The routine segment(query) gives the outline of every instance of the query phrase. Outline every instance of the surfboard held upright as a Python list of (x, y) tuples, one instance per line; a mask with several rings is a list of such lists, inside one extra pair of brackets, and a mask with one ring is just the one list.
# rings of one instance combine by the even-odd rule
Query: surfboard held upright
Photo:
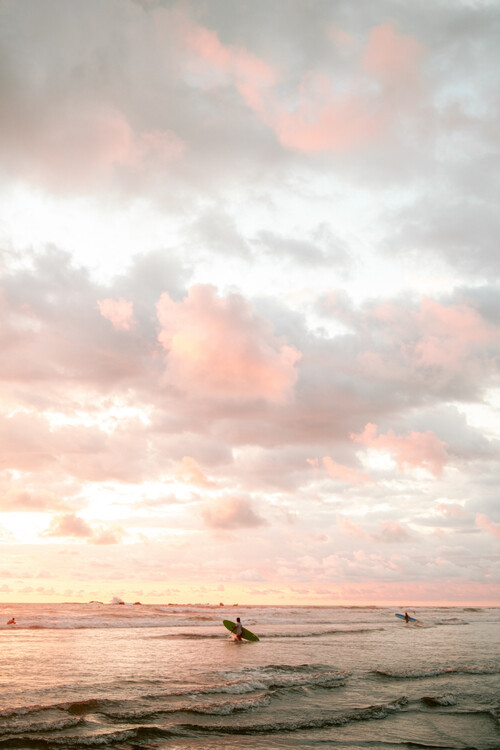
[[(242, 627), (241, 635), (244, 640), (256, 642), (260, 640), (259, 637), (247, 629)], [(232, 621), (224, 619), (223, 622), (224, 626), (231, 632), (235, 631), (236, 627), (236, 623)]]

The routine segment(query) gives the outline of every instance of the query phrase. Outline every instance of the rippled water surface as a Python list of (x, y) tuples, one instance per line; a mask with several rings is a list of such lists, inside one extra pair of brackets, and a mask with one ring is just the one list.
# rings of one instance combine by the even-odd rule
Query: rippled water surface
[[(75, 748), (82, 747), (199, 749), (224, 748), (329, 748), (387, 750), (397, 748), (434, 748), (499, 750), (500, 746), (500, 608), (423, 608), (412, 614), (419, 622), (408, 625), (394, 617), (395, 610), (387, 608), (241, 608), (88, 604), (84, 605), (12, 605), (0, 607), (0, 748)], [(240, 614), (245, 626), (260, 636), (259, 643), (235, 643), (221, 624), (223, 618), (233, 619)], [(14, 615), (16, 627), (4, 624)]]

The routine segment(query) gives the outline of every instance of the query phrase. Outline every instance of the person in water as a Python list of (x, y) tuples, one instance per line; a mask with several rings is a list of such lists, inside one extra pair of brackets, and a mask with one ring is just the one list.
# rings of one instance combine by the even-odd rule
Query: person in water
[(16, 624), (15, 618), (11, 618), (7, 623), (8, 625), (12, 625)]
[(405, 612), (404, 618), (406, 623), (410, 622), (409, 621), (409, 616), (407, 612)]
[(236, 639), (239, 641), (243, 640), (242, 639), (242, 626), (241, 622), (240, 617), (236, 617), (236, 623), (235, 627), (231, 630), (231, 633), (235, 633), (236, 635)]

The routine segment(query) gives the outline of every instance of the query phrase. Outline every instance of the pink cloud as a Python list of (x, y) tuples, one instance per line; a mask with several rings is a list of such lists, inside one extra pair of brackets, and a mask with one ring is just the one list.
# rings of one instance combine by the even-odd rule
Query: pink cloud
[(382, 79), (408, 83), (408, 79), (416, 77), (419, 71), (419, 64), (423, 51), (422, 46), (412, 37), (399, 33), (392, 24), (386, 23), (371, 29), (368, 42), (362, 58), (362, 65), (366, 71)]
[[(40, 130), (32, 141), (33, 149), (30, 159), (37, 165), (41, 173), (48, 171), (53, 179), (65, 183), (69, 181), (86, 183), (91, 179), (108, 174), (115, 166), (129, 162), (131, 153), (134, 149), (134, 134), (125, 117), (119, 112), (113, 109), (95, 107), (97, 108), (71, 108), (59, 110), (55, 120), (46, 124), (47, 132)], [(71, 163), (72, 175), (69, 171), (68, 163)]]
[(276, 106), (270, 110), (267, 120), (276, 132), (278, 138), (282, 145), (308, 153), (317, 153), (325, 151), (343, 151), (374, 139), (380, 131), (382, 123), (380, 115), (367, 112), (365, 101), (355, 94), (334, 95), (332, 81), (321, 74), (312, 74), (303, 80), (296, 106), (291, 110), (284, 106)]
[[(191, 25), (186, 33), (186, 46), (195, 59), (204, 64), (205, 69), (200, 72), (202, 79), (209, 80), (209, 70), (223, 73), (239, 92), (247, 105), (265, 125), (272, 129), (283, 146), (309, 153), (347, 150), (355, 146), (373, 141), (388, 127), (396, 115), (392, 100), (386, 93), (399, 82), (410, 89), (410, 82), (416, 82), (422, 48), (413, 38), (399, 34), (395, 28), (387, 23), (372, 30), (364, 52), (358, 53), (354, 72), (349, 86), (340, 86), (331, 76), (312, 70), (306, 72), (297, 90), (285, 97), (276, 93), (277, 84), (281, 82), (280, 70), (241, 47), (223, 44), (212, 29)], [(337, 28), (332, 33), (332, 40), (341, 51), (354, 51), (353, 39)]]
[(53, 518), (49, 527), (42, 535), (49, 537), (62, 537), (84, 539), (89, 543), (97, 545), (114, 545), (120, 543), (125, 533), (121, 528), (101, 528), (96, 531), (80, 517), (72, 513), (68, 513), (57, 516)]
[(338, 515), (336, 520), (337, 526), (344, 535), (362, 539), (371, 539), (371, 535), (364, 531), (362, 527), (358, 524), (354, 523), (344, 516)]
[(139, 172), (155, 163), (169, 163), (180, 158), (185, 152), (185, 144), (177, 134), (170, 130), (135, 130), (124, 113), (112, 106), (106, 106), (84, 102), (76, 103), (72, 101), (70, 106), (58, 106), (39, 118), (36, 131), (26, 122), (23, 142), (29, 146), (20, 152), (15, 134), (10, 135), (12, 157), (18, 162), (17, 169), (31, 181), (41, 180), (56, 188), (80, 187), (87, 188), (120, 175), (123, 169)]
[(184, 456), (180, 462), (178, 462), (176, 470), (176, 478), (183, 482), (200, 487), (213, 487), (214, 483), (209, 480), (202, 471), (195, 459), (189, 456)]
[(478, 527), (495, 537), (500, 539), (500, 525), (493, 522), (489, 517), (482, 513), (478, 513), (475, 518), (475, 522)]
[(376, 534), (372, 534), (365, 531), (362, 526), (353, 522), (345, 516), (338, 515), (336, 520), (338, 529), (345, 535), (378, 543), (396, 543), (405, 541), (410, 537), (407, 531), (399, 522), (388, 520), (380, 522), (380, 532)]
[(25, 489), (16, 489), (12, 488), (5, 493), (0, 495), (0, 511), (29, 512), (38, 512), (53, 511), (64, 506), (64, 502), (56, 495), (52, 492), (43, 489), (34, 491)]
[(381, 541), (388, 542), (397, 542), (404, 541), (409, 538), (409, 534), (403, 526), (397, 522), (393, 521), (381, 521), (381, 531), (378, 537)]
[(97, 302), (101, 315), (112, 323), (113, 327), (117, 330), (130, 330), (134, 322), (133, 302), (120, 298), (117, 300), (106, 298)]
[[(0, 464), (16, 470), (33, 472), (54, 470), (59, 476), (68, 475), (87, 481), (101, 481), (111, 478), (134, 482), (146, 472), (151, 478), (152, 464), (147, 464), (143, 450), (137, 449), (137, 439), (142, 445), (144, 425), (138, 420), (126, 420), (122, 420), (122, 427), (110, 434), (96, 426), (70, 425), (51, 426), (44, 417), (35, 412), (27, 413), (20, 412), (7, 419), (0, 418)], [(158, 461), (156, 468), (160, 470)]]
[(70, 513), (54, 517), (48, 529), (44, 535), (51, 537), (66, 537), (87, 538), (92, 536), (93, 532), (90, 526), (82, 519), (74, 514)]
[(423, 370), (434, 368), (445, 370), (455, 370), (465, 364), (474, 354), (490, 344), (498, 345), (500, 341), (498, 330), (485, 321), (476, 310), (466, 305), (445, 305), (424, 296), (416, 310), (409, 310), (391, 302), (385, 302), (370, 310), (370, 319), (363, 324), (367, 326), (374, 320), (379, 321), (388, 338), (393, 342), (405, 364)]
[(203, 511), (202, 515), (207, 526), (216, 529), (229, 529), (261, 526), (266, 522), (253, 510), (249, 501), (245, 499), (234, 497), (228, 497), (226, 498), (220, 498)]
[(415, 346), (415, 355), (419, 366), (426, 367), (438, 366), (443, 367), (457, 367), (468, 355), (471, 349), (483, 346), (494, 339), (498, 342), (498, 332), (493, 330), (481, 317), (475, 310), (464, 305), (444, 306), (433, 300), (424, 297), (420, 311), (415, 315), (421, 334), (420, 339)]
[(351, 434), (352, 440), (374, 450), (386, 452), (393, 456), (400, 470), (404, 471), (405, 467), (424, 468), (436, 476), (440, 476), (448, 457), (446, 450), (446, 443), (438, 439), (432, 431), (420, 432), (412, 432), (405, 435), (396, 435), (391, 429), (385, 434), (377, 435), (377, 425), (368, 422), (361, 434)]
[(124, 531), (121, 529), (102, 529), (93, 536), (89, 541), (96, 545), (113, 545), (120, 544), (124, 535)]
[(341, 480), (354, 485), (364, 485), (373, 481), (366, 473), (359, 473), (350, 468), (334, 462), (332, 458), (328, 456), (322, 458), (322, 462), (328, 473), (332, 478)]
[(496, 371), (496, 361), (500, 343), (500, 333), (498, 326), (484, 318), (473, 307), (463, 304), (445, 304), (423, 297), (417, 304), (390, 301), (369, 305), (359, 314), (345, 302), (338, 311), (338, 301), (334, 298), (329, 310), (353, 330), (354, 354), (352, 365), (359, 372), (369, 375), (371, 380), (403, 387), (410, 394), (427, 392), (442, 395), (447, 399), (468, 396), (473, 400)]
[(258, 112), (263, 112), (265, 108), (264, 97), (264, 92), (275, 84), (278, 79), (277, 71), (269, 64), (240, 46), (229, 45), (225, 46), (219, 40), (215, 32), (200, 26), (191, 26), (188, 30), (186, 36), (187, 47), (198, 56), (203, 63), (228, 75), (249, 107)]
[(163, 294), (157, 306), (158, 317), (162, 328), (158, 338), (167, 352), (167, 381), (184, 392), (191, 392), (194, 396), (245, 399), (263, 399), (271, 401), (282, 401), (290, 398), (297, 378), (296, 364), (301, 355), (297, 350), (280, 342), (274, 335), (269, 325), (255, 315), (251, 307), (238, 295), (221, 298), (216, 297), (214, 286), (200, 285), (191, 288), (187, 298), (180, 302), (173, 301), (167, 293)]

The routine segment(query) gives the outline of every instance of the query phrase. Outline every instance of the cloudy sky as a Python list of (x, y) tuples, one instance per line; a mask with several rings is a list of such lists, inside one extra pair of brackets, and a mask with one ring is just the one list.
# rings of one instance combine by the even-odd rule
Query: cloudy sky
[(105, 599), (269, 603), (500, 603), (500, 287), (499, 138), (500, 4), (492, 0), (433, 0), (432, 4), (391, 0), (43, 0), (0, 0), (0, 541), (0, 597), (5, 601)]

